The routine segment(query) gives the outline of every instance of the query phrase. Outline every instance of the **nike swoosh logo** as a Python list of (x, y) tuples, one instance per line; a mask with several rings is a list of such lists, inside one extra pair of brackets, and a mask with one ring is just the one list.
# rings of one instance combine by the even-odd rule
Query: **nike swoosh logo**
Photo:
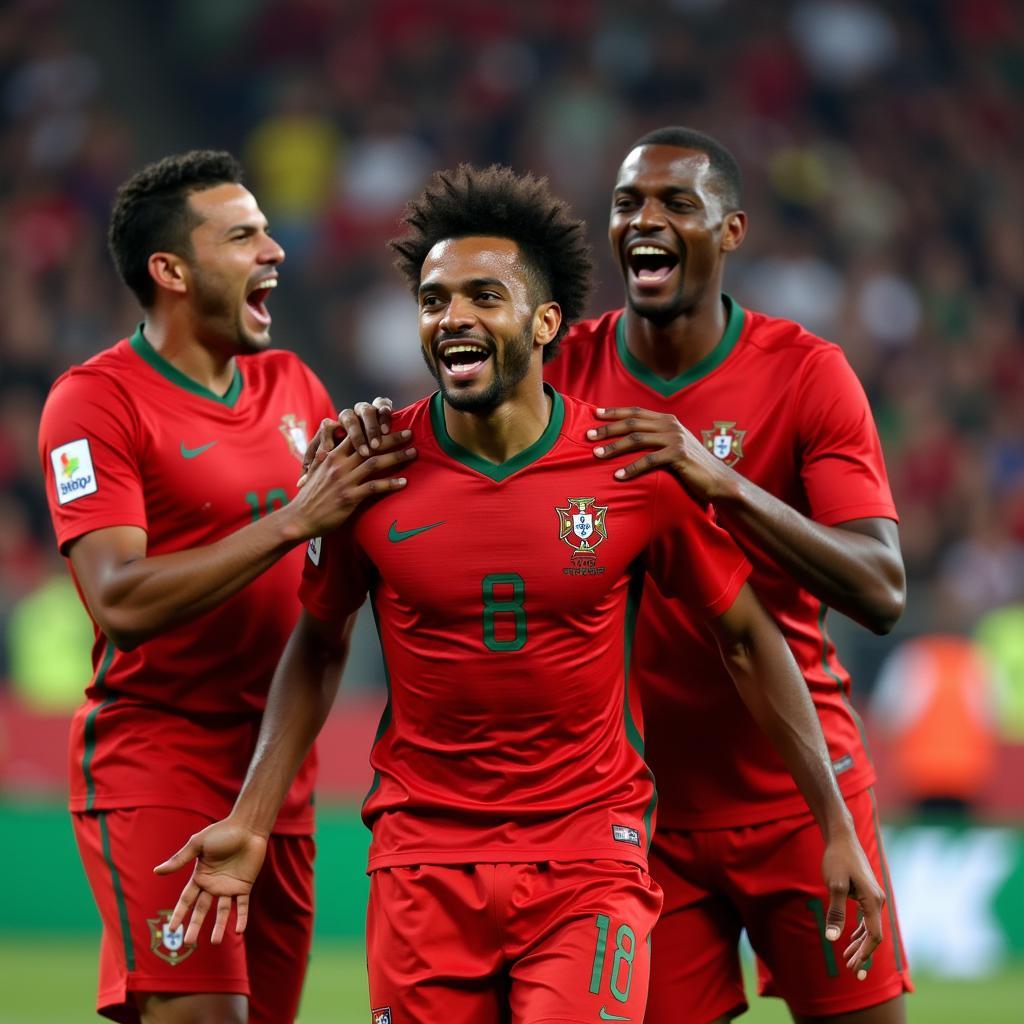
[(397, 529), (397, 519), (390, 526), (388, 534), (388, 540), (394, 543), (402, 542), (415, 536), (445, 524), (446, 521), (441, 521), (425, 526), (404, 531)]
[(213, 441), (195, 448), (188, 448), (182, 440), (180, 447), (180, 454), (186, 459), (193, 459), (200, 455), (215, 445), (218, 441)]
[(602, 1006), (599, 1012), (600, 1019), (604, 1021), (629, 1021), (631, 1018), (610, 1013)]

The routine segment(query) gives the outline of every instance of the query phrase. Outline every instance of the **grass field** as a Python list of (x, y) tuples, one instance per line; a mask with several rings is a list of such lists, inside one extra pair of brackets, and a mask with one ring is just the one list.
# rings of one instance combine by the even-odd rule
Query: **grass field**
[[(42, 939), (0, 938), (0, 1024), (86, 1024), (98, 1020), (92, 1012), (96, 953), (92, 943)], [(1014, 1024), (1021, 1020), (1021, 1008), (1024, 1001), (1024, 963), (992, 978), (976, 982), (952, 982), (926, 977), (917, 979), (918, 991), (908, 1002), (910, 1024)], [(300, 1017), (301, 1024), (367, 1024), (369, 1018), (361, 947), (350, 945), (320, 944), (315, 951)], [(776, 1000), (755, 1000), (751, 1011), (742, 1018), (744, 1024), (783, 1024), (790, 1019)]]

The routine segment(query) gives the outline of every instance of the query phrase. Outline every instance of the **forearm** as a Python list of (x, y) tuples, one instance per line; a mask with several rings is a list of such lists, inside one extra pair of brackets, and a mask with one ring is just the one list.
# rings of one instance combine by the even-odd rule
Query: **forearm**
[(325, 645), (310, 637), (308, 617), (304, 615), (287, 646), (273, 678), (256, 745), (244, 783), (231, 816), (253, 831), (268, 835), (293, 780), (329, 713), (336, 695), (347, 655), (350, 624), (346, 625), (340, 642)]
[(170, 628), (194, 619), (230, 598), (275, 563), (300, 541), (282, 511), (261, 519), (210, 545), (156, 556), (143, 555), (109, 563), (87, 588), (87, 597), (100, 626), (120, 649), (130, 649)]
[(767, 553), (802, 586), (825, 604), (845, 614), (875, 633), (888, 633), (902, 612), (905, 596), (905, 577), (894, 524), (885, 524), (892, 535), (892, 543), (846, 526), (825, 526), (805, 516), (778, 498), (736, 473), (732, 473), (731, 486), (714, 502), (719, 521), (741, 541), (746, 537)]
[(849, 815), (836, 781), (824, 736), (806, 685), (782, 636), (766, 617), (768, 628), (754, 627), (745, 639), (720, 640), (725, 663), (741, 697), (757, 723), (767, 735), (793, 777), (826, 839), (851, 826)]

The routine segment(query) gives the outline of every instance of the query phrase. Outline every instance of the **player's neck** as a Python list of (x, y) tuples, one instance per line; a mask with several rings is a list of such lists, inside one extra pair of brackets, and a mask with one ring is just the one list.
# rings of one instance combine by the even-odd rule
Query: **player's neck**
[(728, 319), (724, 303), (720, 300), (696, 306), (663, 325), (646, 319), (627, 305), (625, 312), (626, 324), (626, 343), (631, 354), (656, 375), (666, 380), (672, 380), (682, 375), (699, 363), (719, 344), (726, 330)]
[(551, 414), (551, 400), (538, 378), (532, 387), (524, 388), (522, 384), (504, 403), (485, 413), (459, 411), (444, 403), (445, 426), (453, 441), (484, 460), (499, 465), (518, 455), (536, 442), (548, 427)]
[(224, 395), (231, 387), (235, 373), (234, 352), (203, 343), (192, 331), (158, 317), (147, 317), (143, 325), (143, 333), (147, 341), (160, 356), (187, 377), (206, 389), (218, 395)]

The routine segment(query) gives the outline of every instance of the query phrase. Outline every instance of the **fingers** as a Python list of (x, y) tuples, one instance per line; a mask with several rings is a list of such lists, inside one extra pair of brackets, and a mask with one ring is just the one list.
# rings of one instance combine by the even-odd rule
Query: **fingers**
[(249, 896), (247, 895), (240, 895), (236, 897), (236, 933), (240, 934), (244, 932), (247, 926), (249, 903)]
[(302, 474), (297, 482), (297, 487), (301, 489), (308, 481), (311, 475), (330, 457), (338, 458), (352, 454), (352, 446), (347, 435), (343, 435), (341, 439), (337, 444), (332, 443), (331, 449), (322, 447), (317, 450), (307, 471)]
[(670, 450), (664, 449), (660, 451), (648, 454), (624, 467), (617, 469), (614, 474), (615, 479), (626, 480), (661, 467), (671, 467), (674, 463), (674, 455)]
[(872, 954), (879, 943), (871, 936), (867, 927), (862, 920), (852, 935), (849, 943), (843, 953), (844, 959), (848, 968), (855, 971), (857, 979), (862, 981), (866, 979)]
[(345, 432), (353, 450), (358, 452), (362, 456), (367, 458), (370, 454), (371, 435), (376, 443), (373, 447), (379, 447), (379, 430), (373, 428), (372, 434), (368, 434), (359, 410), (365, 410), (373, 408), (366, 403), (357, 403), (354, 409), (344, 409), (339, 415), (341, 427)]
[(829, 906), (826, 916), (826, 922), (825, 935), (826, 939), (833, 942), (839, 939), (845, 926), (846, 912), (846, 904), (849, 892), (849, 884), (832, 881), (829, 885)]
[(594, 447), (594, 454), (600, 458), (605, 458), (642, 448), (663, 448), (672, 443), (674, 439), (662, 432), (635, 430), (620, 438)]
[[(866, 979), (871, 956), (882, 940), (882, 910), (884, 903), (884, 896), (879, 892), (871, 892), (867, 895), (856, 897), (860, 910), (859, 921), (850, 936), (850, 940), (842, 952), (847, 968), (855, 972), (858, 980)], [(835, 942), (841, 933), (843, 925), (838, 922), (840, 913), (845, 923), (845, 897), (842, 910), (836, 913), (835, 894), (826, 919), (826, 938)]]
[[(198, 943), (202, 927), (215, 897), (190, 880), (178, 901), (168, 922), (168, 928), (173, 930), (179, 927), (194, 904), (194, 909), (183, 941), (190, 946)], [(225, 936), (233, 900), (232, 896), (219, 896), (217, 900), (211, 939), (212, 944), (220, 944)], [(237, 895), (236, 933), (243, 933), (246, 927), (248, 918), (249, 895)]]
[(195, 903), (201, 890), (192, 877), (183, 889), (168, 921), (168, 927), (173, 931), (181, 924)]
[(885, 899), (884, 894), (876, 888), (857, 898), (862, 918), (853, 934), (851, 943), (844, 952), (848, 968), (857, 972), (858, 979), (862, 980), (866, 977), (868, 960), (883, 939), (882, 915)]
[(626, 438), (594, 448), (594, 453), (597, 457), (605, 459), (631, 451), (644, 448), (652, 448), (657, 449), (648, 453), (624, 467), (618, 468), (614, 473), (615, 479), (626, 480), (662, 467), (672, 467), (678, 458), (677, 448), (665, 443), (662, 435), (631, 434)]
[(168, 859), (153, 868), (154, 873), (160, 875), (166, 875), (181, 869), (195, 859), (199, 853), (202, 845), (194, 843), (195, 837), (191, 837), (187, 843)]
[(380, 426), (381, 435), (387, 435), (391, 429), (391, 419), (393, 411), (393, 404), (390, 398), (383, 396), (379, 396), (373, 400), (372, 406), (377, 410)]
[(197, 945), (199, 938), (200, 932), (213, 899), (211, 895), (204, 890), (198, 890), (198, 896), (195, 900), (195, 906), (183, 941), (189, 945)]
[[(417, 450), (410, 447), (376, 454), (352, 466), (341, 468), (342, 477), (335, 476), (333, 482), (330, 477), (324, 477), (324, 486), (330, 489), (335, 488), (342, 507), (352, 508), (371, 496), (385, 494), (406, 487), (408, 480), (403, 476), (382, 476), (388, 471), (417, 457)], [(397, 438), (397, 434), (383, 439), (382, 444), (391, 444)], [(332, 453), (331, 460), (338, 454)]]
[(303, 470), (305, 475), (314, 466), (314, 460), (318, 453), (322, 451), (324, 456), (335, 447), (335, 433), (340, 427), (340, 421), (326, 418), (321, 421), (316, 433), (307, 446), (303, 459)]
[(417, 450), (412, 447), (381, 453), (367, 458), (357, 466), (351, 469), (351, 479), (358, 483), (380, 474), (393, 467), (409, 462), (417, 456)]
[(598, 418), (605, 420), (620, 420), (629, 417), (635, 417), (651, 415), (658, 415), (642, 408), (638, 406), (630, 407), (616, 407), (612, 408), (600, 407), (595, 410), (595, 413)]
[(214, 944), (220, 944), (224, 937), (232, 905), (232, 897), (228, 896), (218, 896), (213, 929), (211, 935), (211, 942)]
[(381, 447), (382, 437), (390, 432), (390, 422), (392, 411), (392, 401), (385, 397), (377, 397), (373, 403), (359, 402), (351, 409), (346, 409), (341, 412), (339, 418), (353, 449), (365, 458)]
[[(588, 429), (586, 437), (590, 440), (601, 440), (607, 438), (621, 436), (630, 432), (658, 430), (664, 427), (668, 421), (674, 420), (674, 417), (639, 409), (625, 409), (621, 410), (604, 410), (606, 414), (621, 413), (621, 416), (614, 421), (600, 427)], [(598, 415), (602, 415), (602, 410), (597, 410)]]

